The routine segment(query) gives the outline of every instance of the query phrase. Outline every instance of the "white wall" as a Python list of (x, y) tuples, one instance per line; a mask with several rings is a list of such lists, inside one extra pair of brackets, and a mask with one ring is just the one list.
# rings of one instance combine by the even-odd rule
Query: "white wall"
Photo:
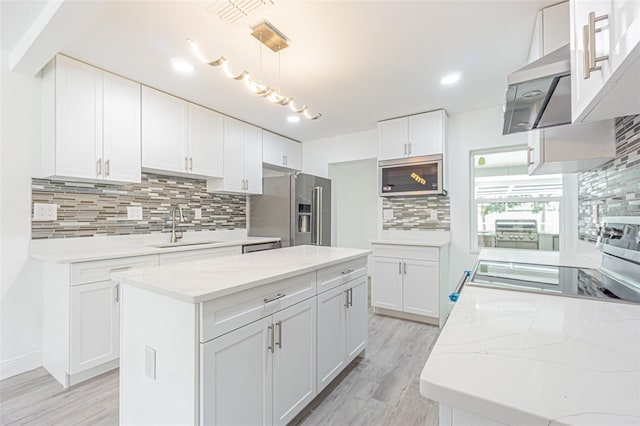
[(328, 164), (334, 163), (366, 159), (377, 158), (377, 151), (378, 143), (377, 129), (367, 130), (367, 131), (351, 133), (319, 140), (307, 141), (302, 144), (303, 150), (303, 172), (324, 177), (329, 177)]
[(1, 58), (1, 81), (0, 88), (1, 98), (0, 169), (0, 239), (2, 247), (0, 257), (0, 379), (41, 365), (42, 331), (42, 291), (40, 265), (29, 258), (29, 251), (31, 228), (31, 175), (39, 159), (40, 123), (40, 83), (38, 79), (9, 72), (7, 53), (3, 51)]

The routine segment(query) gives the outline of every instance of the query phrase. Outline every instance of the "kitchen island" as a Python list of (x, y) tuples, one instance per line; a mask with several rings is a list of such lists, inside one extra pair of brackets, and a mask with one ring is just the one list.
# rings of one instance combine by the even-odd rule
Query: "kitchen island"
[(420, 390), (423, 395), (440, 403), (440, 425), (448, 425), (636, 425), (640, 424), (640, 305), (563, 297), (466, 285), (429, 357), (420, 378)]
[(306, 246), (298, 246), (249, 254), (183, 263), (114, 274), (113, 278), (122, 284), (121, 305), (120, 418), (121, 424), (285, 424), (292, 419), (355, 358), (363, 353), (367, 345), (367, 250)]

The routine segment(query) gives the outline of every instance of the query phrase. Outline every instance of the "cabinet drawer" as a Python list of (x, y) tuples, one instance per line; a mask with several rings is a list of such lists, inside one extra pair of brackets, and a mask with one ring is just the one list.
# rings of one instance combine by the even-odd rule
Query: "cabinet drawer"
[(76, 285), (94, 282), (110, 280), (111, 274), (115, 272), (138, 268), (156, 266), (158, 265), (157, 256), (152, 255), (142, 256), (95, 261), (75, 263), (71, 265), (71, 285)]
[(201, 342), (205, 342), (288, 307), (316, 295), (316, 275), (314, 271), (306, 274), (301, 275), (241, 292), (203, 303), (201, 309)]
[(241, 246), (237, 244), (237, 246), (214, 248), (167, 253), (163, 253), (159, 255), (159, 264), (162, 265), (174, 264), (194, 260), (202, 260), (219, 257), (241, 254)]
[(356, 278), (367, 274), (367, 258), (365, 257), (325, 268), (317, 271), (318, 293), (324, 292), (344, 283), (348, 282)]
[(392, 257), (406, 259), (437, 261), (439, 260), (439, 247), (434, 247), (393, 245), (387, 244), (373, 244), (373, 256)]

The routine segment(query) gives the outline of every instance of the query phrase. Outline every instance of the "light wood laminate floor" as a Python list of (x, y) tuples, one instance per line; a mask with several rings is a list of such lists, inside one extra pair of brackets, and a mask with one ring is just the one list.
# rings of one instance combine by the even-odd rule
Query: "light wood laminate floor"
[[(422, 397), (419, 392), (419, 376), (439, 332), (437, 327), (369, 314), (369, 345), (364, 359), (356, 360), (295, 419), (292, 424), (303, 425), (438, 425), (438, 404)], [(0, 425), (118, 425), (118, 369), (64, 390), (44, 369), (40, 368), (0, 382)]]

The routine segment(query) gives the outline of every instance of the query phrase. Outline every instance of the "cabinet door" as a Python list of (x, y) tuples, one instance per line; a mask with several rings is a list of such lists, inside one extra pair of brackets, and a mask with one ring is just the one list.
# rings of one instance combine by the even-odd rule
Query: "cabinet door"
[(344, 368), (346, 364), (346, 314), (347, 294), (345, 285), (340, 285), (317, 296), (317, 393), (321, 392)]
[(611, 62), (612, 72), (615, 72), (628, 58), (633, 57), (638, 58), (640, 46), (640, 2), (636, 0), (612, 0), (609, 23), (611, 27)]
[(283, 149), (283, 153), (285, 162), (284, 166), (290, 169), (297, 170), (302, 170), (302, 145), (295, 141), (285, 138), (284, 137), (282, 143)]
[(141, 84), (104, 72), (103, 141), (104, 163), (104, 178), (111, 181), (140, 183), (141, 178)]
[(444, 128), (444, 111), (440, 110), (436, 111), (412, 116), (408, 117), (408, 156), (414, 156), (431, 155), (443, 153)]
[(403, 283), (402, 282), (402, 259), (394, 258), (381, 257), (373, 256), (372, 284), (372, 305), (376, 307), (395, 310), (402, 310)]
[(408, 260), (403, 260), (403, 266), (404, 282), (403, 311), (405, 312), (434, 317), (438, 317), (439, 313), (439, 263), (430, 261)]
[(56, 60), (55, 98), (56, 166), (55, 175), (60, 176), (95, 179), (102, 177), (102, 143), (103, 71), (77, 61), (58, 55)]
[(223, 177), (223, 120), (222, 115), (214, 111), (192, 104), (188, 104), (188, 164), (189, 172), (196, 175), (208, 177)]
[(263, 156), (262, 147), (262, 130), (259, 128), (251, 125), (245, 124), (245, 135), (244, 139), (245, 149), (245, 166), (246, 192), (250, 194), (262, 194), (262, 160)]
[(384, 121), (378, 123), (378, 135), (379, 139), (378, 160), (384, 160), (406, 157), (408, 154), (408, 120), (407, 117)]
[(71, 286), (70, 333), (70, 374), (74, 374), (118, 358), (119, 354), (119, 310), (118, 283), (109, 280), (95, 283)]
[(542, 153), (544, 133), (545, 129), (537, 129), (531, 131), (527, 133), (528, 141), (527, 163), (528, 171), (529, 175), (533, 174), (540, 166), (543, 159), (543, 153)]
[(316, 298), (313, 297), (281, 311), (273, 315), (273, 319), (275, 335), (275, 351), (273, 357), (273, 425), (284, 425), (291, 421), (316, 395)]
[(244, 123), (229, 117), (223, 117), (224, 127), (224, 190), (234, 192), (244, 192), (245, 171), (244, 138)]
[(267, 131), (263, 131), (263, 162), (269, 164), (279, 166), (283, 166), (284, 164), (283, 142), (283, 138), (277, 135)]
[(201, 420), (204, 425), (272, 425), (272, 353), (269, 348), (271, 340), (271, 316), (252, 323), (201, 345), (202, 351), (201, 362)]
[(187, 128), (187, 102), (183, 100), (147, 87), (142, 87), (142, 167), (164, 171), (187, 172), (187, 154), (186, 150)]
[[(571, 37), (570, 41), (571, 47), (572, 123), (581, 122), (587, 117), (593, 106), (595, 99), (603, 88), (611, 75), (611, 60), (606, 60), (598, 63), (602, 70), (591, 71), (589, 78), (584, 76), (585, 40), (584, 28), (588, 23), (589, 12), (595, 12), (596, 17), (611, 13), (611, 2), (600, 0), (570, 1), (571, 29)], [(608, 21), (596, 23), (597, 28), (603, 29), (595, 34), (595, 48), (596, 56), (610, 55), (610, 26)]]
[(349, 305), (346, 311), (346, 362), (349, 363), (361, 352), (366, 348), (368, 340), (368, 281), (367, 276), (363, 276), (347, 284), (349, 290)]

